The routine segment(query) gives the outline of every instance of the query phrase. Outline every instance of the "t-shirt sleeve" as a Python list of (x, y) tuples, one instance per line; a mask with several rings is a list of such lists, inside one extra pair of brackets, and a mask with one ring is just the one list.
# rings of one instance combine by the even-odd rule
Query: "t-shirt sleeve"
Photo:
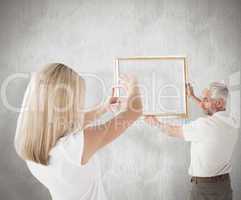
[(78, 131), (74, 133), (71, 133), (65, 137), (61, 144), (61, 148), (63, 152), (66, 159), (70, 162), (75, 165), (81, 166), (81, 162), (84, 146), (84, 140), (83, 131)]
[(204, 118), (200, 118), (196, 120), (184, 125), (183, 128), (183, 130), (184, 140), (193, 142), (197, 142), (202, 141), (206, 138), (205, 134), (208, 130), (207, 131), (207, 126), (206, 122)]

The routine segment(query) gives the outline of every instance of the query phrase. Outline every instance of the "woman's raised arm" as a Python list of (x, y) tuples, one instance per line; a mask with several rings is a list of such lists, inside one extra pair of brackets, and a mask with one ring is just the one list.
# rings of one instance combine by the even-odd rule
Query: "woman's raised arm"
[(112, 119), (101, 125), (92, 127), (89, 127), (84, 130), (84, 151), (82, 157), (82, 164), (86, 164), (94, 153), (104, 146), (110, 143), (118, 137), (129, 127), (142, 115), (142, 102), (140, 93), (138, 83), (136, 78), (130, 75), (125, 75), (121, 77), (121, 82), (126, 90), (127, 92), (127, 102), (125, 111), (120, 113)]

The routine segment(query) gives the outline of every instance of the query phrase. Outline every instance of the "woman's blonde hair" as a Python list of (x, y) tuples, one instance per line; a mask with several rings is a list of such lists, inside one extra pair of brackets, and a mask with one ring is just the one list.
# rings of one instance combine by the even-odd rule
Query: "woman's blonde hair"
[(63, 64), (59, 63), (50, 63), (43, 70), (33, 75), (25, 93), (21, 111), (19, 115), (15, 138), (15, 148), (20, 157), (25, 160), (29, 160), (46, 165), (48, 164), (50, 150), (55, 145), (59, 138), (70, 132), (83, 128), (84, 116), (84, 112), (85, 82), (75, 71)]

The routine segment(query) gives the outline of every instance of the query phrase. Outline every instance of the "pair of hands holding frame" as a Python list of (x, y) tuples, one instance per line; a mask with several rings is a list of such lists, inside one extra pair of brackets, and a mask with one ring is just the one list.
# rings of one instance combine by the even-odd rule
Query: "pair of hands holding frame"
[[(120, 81), (121, 85), (117, 86), (114, 86), (112, 89), (112, 96), (108, 98), (104, 105), (104, 108), (108, 111), (114, 112), (114, 111), (122, 109), (125, 109), (128, 105), (132, 101), (131, 98), (135, 98), (135, 94), (136, 95), (140, 96), (138, 83), (137, 78), (131, 75), (130, 75), (125, 74), (120, 77)], [(157, 126), (159, 125), (159, 121), (155, 115), (145, 115), (144, 120), (146, 123), (152, 126)], [(123, 88), (127, 94), (126, 97), (116, 97), (114, 96), (116, 87), (117, 88)], [(190, 97), (195, 97), (194, 93), (193, 88), (189, 82), (186, 86), (187, 90), (187, 96)], [(133, 89), (136, 88), (136, 90)], [(141, 104), (143, 103), (141, 102), (140, 102)]]

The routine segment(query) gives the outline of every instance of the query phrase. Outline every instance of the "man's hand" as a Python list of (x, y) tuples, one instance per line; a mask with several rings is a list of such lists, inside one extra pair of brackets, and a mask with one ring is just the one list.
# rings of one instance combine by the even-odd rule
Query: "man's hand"
[(148, 124), (152, 126), (159, 126), (159, 122), (160, 123), (158, 119), (157, 120), (156, 116), (152, 115), (146, 115), (144, 119), (144, 121)]
[(151, 115), (147, 115), (146, 117), (145, 115), (144, 121), (148, 124), (152, 126), (156, 126), (165, 134), (169, 136), (174, 137), (183, 138), (183, 130), (182, 126), (177, 125), (173, 125), (166, 123), (160, 122), (155, 116)]
[(187, 96), (190, 97), (194, 97), (195, 96), (193, 88), (189, 82), (187, 85)]
[(186, 86), (187, 91), (187, 95), (189, 98), (192, 97), (192, 99), (196, 102), (198, 106), (200, 106), (201, 100), (201, 99), (197, 97), (194, 93), (194, 91), (192, 86), (189, 82)]

